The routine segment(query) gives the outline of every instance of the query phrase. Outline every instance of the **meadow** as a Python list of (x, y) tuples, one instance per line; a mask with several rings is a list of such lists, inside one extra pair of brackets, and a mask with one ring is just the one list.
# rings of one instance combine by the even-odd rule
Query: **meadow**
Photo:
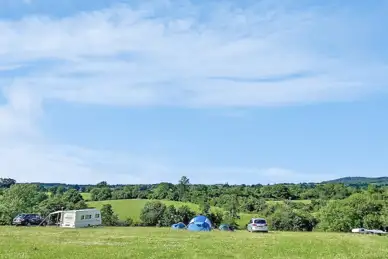
[(214, 231), (210, 232), (196, 233), (165, 228), (109, 228), (105, 227), (86, 229), (65, 229), (46, 227), (0, 227), (0, 258), (34, 258), (38, 259), (65, 258), (99, 259), (106, 258), (243, 258), (280, 258), (284, 259), (305, 258), (386, 258), (388, 251), (388, 241), (387, 237), (331, 233), (305, 232), (274, 232), (266, 234), (254, 233), (249, 233), (245, 231), (229, 232)]
[[(146, 203), (151, 200), (133, 199), (128, 200), (117, 200), (97, 201), (89, 202), (87, 203), (89, 207), (94, 207), (100, 210), (104, 204), (111, 204), (114, 212), (119, 216), (119, 219), (124, 220), (129, 217), (133, 219), (136, 223), (140, 221), (140, 215), (141, 211)], [(162, 200), (160, 201), (167, 205), (173, 205), (177, 208), (184, 205), (188, 206), (193, 211), (199, 212), (199, 207), (197, 204), (182, 202)], [(252, 214), (247, 214), (241, 213), (240, 218), (237, 222), (240, 226), (245, 226), (252, 217), (257, 216)], [(216, 207), (211, 207), (211, 210), (215, 211), (218, 210), (223, 210)]]
[[(146, 203), (151, 200), (139, 199), (129, 199), (127, 200), (117, 200), (95, 201), (88, 201), (87, 203), (89, 207), (93, 207), (99, 209), (101, 209), (104, 204), (111, 204), (114, 211), (119, 217), (120, 220), (124, 220), (129, 217), (133, 219), (136, 223), (140, 221), (140, 215), (141, 211)], [(169, 205), (173, 205), (178, 208), (178, 207), (186, 205), (193, 211), (199, 212), (199, 206), (196, 204), (188, 202), (182, 202), (163, 200), (159, 200), (167, 206)], [(244, 213), (240, 213), (240, 219), (237, 220), (237, 223), (241, 226), (245, 226), (249, 221), (253, 217), (259, 217), (261, 215)], [(90, 193), (82, 193), (83, 198), (86, 200), (90, 200)], [(223, 209), (216, 207), (211, 207), (211, 211), (220, 211)], [(295, 202), (311, 203), (310, 200), (300, 200)], [(278, 203), (284, 201), (267, 201), (267, 203)]]

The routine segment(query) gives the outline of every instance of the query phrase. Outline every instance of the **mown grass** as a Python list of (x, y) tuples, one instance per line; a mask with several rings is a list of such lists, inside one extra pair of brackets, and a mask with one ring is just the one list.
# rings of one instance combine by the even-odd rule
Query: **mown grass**
[[(88, 202), (88, 206), (97, 208), (101, 209), (104, 204), (111, 204), (114, 211), (119, 217), (122, 221), (129, 217), (133, 219), (136, 223), (140, 221), (140, 215), (141, 211), (146, 203), (151, 200), (131, 199), (129, 200), (116, 200), (98, 201)], [(195, 212), (199, 212), (199, 207), (197, 204), (182, 202), (162, 200), (160, 201), (167, 205), (173, 205), (178, 208), (179, 207), (185, 205)], [(241, 226), (245, 226), (249, 219), (257, 215), (249, 214), (240, 214), (240, 218), (237, 223)], [(211, 210), (215, 211), (222, 209), (216, 207), (212, 207)]]
[(330, 233), (301, 232), (297, 233), (275, 232), (266, 234), (254, 233), (249, 233), (245, 231), (229, 232), (214, 231), (207, 233), (197, 233), (173, 230), (166, 228), (106, 228), (84, 229), (70, 229), (29, 227), (0, 227), (0, 258), (7, 258), (11, 259), (20, 258), (42, 259), (63, 258), (101, 259), (112, 258), (243, 258), (272, 258), (285, 259), (304, 258), (309, 259), (320, 258), (336, 258), (340, 259), (349, 258), (359, 259), (378, 258), (387, 258), (388, 248), (388, 237)]
[[(152, 200), (136, 199), (132, 199), (128, 200), (114, 200), (98, 201), (88, 202), (88, 206), (93, 207), (100, 209), (104, 204), (111, 204), (115, 213), (117, 213), (120, 219), (124, 219), (130, 217), (135, 220), (139, 220), (140, 214), (145, 204)], [(172, 201), (167, 201), (161, 200), (164, 204), (169, 205), (174, 205), (175, 207), (179, 207), (185, 205), (194, 211), (198, 211), (199, 208), (198, 205), (192, 203), (188, 203)]]
[(81, 195), (85, 201), (90, 201), (91, 199), (91, 193), (81, 193)]

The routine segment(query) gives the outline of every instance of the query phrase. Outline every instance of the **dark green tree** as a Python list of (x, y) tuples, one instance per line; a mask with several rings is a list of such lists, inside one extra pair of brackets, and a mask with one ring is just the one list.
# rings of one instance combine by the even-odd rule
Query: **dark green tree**
[(117, 226), (119, 222), (118, 216), (114, 213), (113, 209), (111, 204), (104, 204), (102, 208), (101, 209), (102, 224), (106, 226)]
[(162, 202), (158, 201), (151, 201), (146, 203), (141, 212), (140, 217), (141, 221), (147, 226), (155, 226), (161, 223), (166, 207)]

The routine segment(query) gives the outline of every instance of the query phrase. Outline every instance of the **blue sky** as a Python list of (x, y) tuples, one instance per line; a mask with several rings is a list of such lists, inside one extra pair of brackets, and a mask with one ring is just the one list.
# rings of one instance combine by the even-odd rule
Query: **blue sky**
[(53, 2), (46, 0), (0, 0), (0, 136), (0, 176), (14, 178), (20, 182), (35, 181), (78, 183), (94, 183), (105, 180), (111, 183), (151, 183), (163, 181), (177, 182), (182, 175), (188, 176), (193, 183), (268, 183), (318, 181), (347, 176), (387, 176), (388, 164), (388, 123), (386, 119), (388, 110), (388, 36), (386, 32), (388, 1), (249, 1), (173, 1), (163, 0), (141, 1), (94, 0)]

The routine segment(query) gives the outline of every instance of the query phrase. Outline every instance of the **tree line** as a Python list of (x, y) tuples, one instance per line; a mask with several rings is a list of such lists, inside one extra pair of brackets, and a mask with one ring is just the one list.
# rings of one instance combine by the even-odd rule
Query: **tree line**
[[(90, 193), (90, 200), (95, 201), (129, 199), (142, 199), (165, 200), (187, 202), (195, 203), (200, 205), (204, 203), (217, 207), (228, 209), (231, 205), (232, 201), (238, 203), (238, 209), (243, 212), (250, 213), (255, 213), (263, 211), (263, 207), (266, 201), (287, 201), (310, 200), (316, 203), (329, 200), (339, 200), (347, 198), (354, 194), (364, 192), (365, 189), (347, 186), (343, 184), (337, 184), (333, 183), (325, 184), (311, 184), (313, 183), (291, 184), (257, 185), (230, 185), (226, 184), (214, 185), (205, 185), (191, 184), (189, 179), (183, 175), (178, 184), (166, 183), (162, 183), (155, 185), (129, 185), (113, 188), (105, 182), (101, 182), (94, 187), (84, 190)], [(50, 190), (57, 193), (60, 187), (52, 187)], [(385, 188), (371, 185), (370, 188), (383, 189)]]
[[(110, 205), (106, 204), (102, 209), (103, 221), (104, 225), (141, 226), (169, 226), (180, 221), (186, 223), (197, 213), (186, 206), (181, 207), (167, 206), (163, 203), (155, 200), (169, 200), (195, 203), (199, 206), (201, 214), (208, 216), (216, 226), (222, 223), (227, 223), (243, 229), (245, 225), (238, 226), (240, 216), (248, 213), (253, 216), (264, 217), (269, 221), (271, 230), (296, 231), (343, 231), (347, 232), (356, 227), (385, 230), (388, 226), (388, 188), (383, 186), (370, 185), (366, 188), (361, 188), (338, 183), (316, 184), (307, 183), (297, 184), (251, 185), (230, 185), (226, 184), (212, 185), (201, 185), (191, 184), (187, 177), (182, 177), (177, 184), (165, 183), (150, 185), (129, 185), (113, 187), (103, 182), (84, 190), (90, 193), (90, 199), (95, 201), (125, 199), (151, 199), (144, 207), (140, 216), (140, 222), (136, 222), (132, 219), (120, 221)], [(33, 212), (45, 215), (53, 211), (64, 209), (81, 209), (89, 207), (78, 189), (61, 186), (52, 186), (48, 188), (38, 184), (18, 184), (10, 179), (0, 179), (0, 224), (10, 224), (13, 217), (22, 212)]]
[[(329, 231), (349, 231), (353, 228), (360, 227), (379, 229), (386, 229), (388, 225), (388, 198), (388, 187), (370, 184), (364, 188), (360, 186), (349, 186), (342, 183), (336, 183), (316, 184), (312, 183), (261, 185), (231, 185), (227, 184), (209, 185), (191, 184), (189, 179), (183, 176), (177, 184), (163, 183), (152, 185), (128, 185), (115, 187), (109, 186), (106, 181), (84, 190), (90, 193), (90, 199), (94, 201), (128, 199), (168, 200), (173, 201), (189, 202), (199, 205), (201, 214), (208, 216), (215, 225), (227, 223), (243, 229), (245, 225), (240, 226), (236, 223), (242, 213), (248, 213), (253, 215), (268, 218), (271, 230), (298, 231), (310, 231), (314, 230)], [(184, 213), (173, 206), (167, 206), (157, 201), (150, 201), (144, 208), (141, 215), (141, 222), (134, 222), (130, 220), (132, 224), (150, 226), (167, 226), (180, 220), (186, 224), (184, 215), (191, 215), (196, 214), (187, 207), (183, 209)], [(223, 210), (212, 211), (211, 207), (217, 207)]]

